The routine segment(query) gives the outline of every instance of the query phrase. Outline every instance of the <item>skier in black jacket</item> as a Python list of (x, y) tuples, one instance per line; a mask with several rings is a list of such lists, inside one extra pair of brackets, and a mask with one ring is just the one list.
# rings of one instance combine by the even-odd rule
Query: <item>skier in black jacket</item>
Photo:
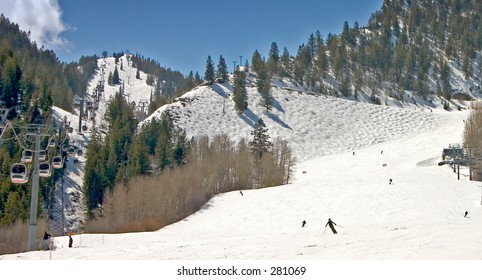
[(334, 225), (336, 225), (336, 223), (335, 223), (330, 219), (332, 218), (329, 218), (327, 224), (326, 222), (325, 228), (325, 230), (327, 226), (330, 226), (331, 231), (332, 229), (333, 234), (337, 234), (337, 232), (334, 227)]

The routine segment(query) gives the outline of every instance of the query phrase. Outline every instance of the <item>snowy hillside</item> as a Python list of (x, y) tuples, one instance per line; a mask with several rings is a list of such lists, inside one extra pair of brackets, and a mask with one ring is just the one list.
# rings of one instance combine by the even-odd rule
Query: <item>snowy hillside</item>
[[(103, 118), (109, 101), (120, 89), (120, 85), (114, 85), (110, 86), (107, 82), (109, 74), (114, 72), (116, 65), (121, 83), (124, 87), (124, 96), (129, 103), (133, 103), (136, 108), (141, 105), (140, 101), (147, 102), (150, 100), (150, 96), (153, 89), (152, 87), (146, 84), (147, 74), (139, 70), (140, 79), (136, 79), (136, 75), (137, 69), (133, 67), (132, 63), (128, 55), (123, 55), (119, 60), (118, 64), (115, 63), (115, 58), (113, 57), (103, 58), (98, 60), (98, 69), (93, 78), (89, 81), (87, 92), (91, 95), (101, 80), (104, 78), (105, 84), (104, 91), (104, 95), (99, 97), (99, 105), (95, 115), (95, 125), (103, 129), (105, 129), (106, 124)], [(123, 70), (120, 67), (122, 62)], [(147, 106), (144, 110), (147, 111)]]
[[(274, 93), (277, 102), (270, 118), (254, 107), (243, 117), (233, 114), (232, 104), (226, 99), (224, 116), (222, 112), (222, 101), (229, 93), (228, 85), (215, 85), (213, 90), (203, 86), (187, 94), (171, 107), (179, 117), (178, 121), (191, 135), (203, 133), (211, 134), (222, 132), (248, 137), (256, 117), (265, 117), (270, 134), (284, 136), (292, 142), (299, 160), (294, 183), (273, 188), (245, 191), (242, 197), (239, 192), (221, 194), (213, 198), (197, 213), (181, 221), (155, 232), (105, 235), (80, 234), (74, 236), (74, 249), (67, 248), (67, 237), (56, 237), (57, 249), (51, 253), (41, 251), (1, 256), (1, 260), (16, 259), (279, 259), (332, 259), (482, 259), (481, 247), (482, 217), (480, 210), (481, 183), (468, 181), (464, 175), (459, 182), (448, 166), (437, 166), (443, 148), (450, 143), (460, 142), (467, 111), (451, 112), (410, 107), (404, 109), (364, 104), (278, 89)], [(339, 226), (337, 236), (324, 229), (327, 218), (332, 218)], [(249, 104), (257, 103), (251, 92)], [(308, 223), (305, 228), (300, 227), (303, 220)], [(470, 212), (464, 219), (464, 211)], [(393, 185), (387, 184), (392, 177)]]
[(278, 82), (273, 85), (272, 92), (274, 99), (274, 106), (272, 110), (266, 113), (259, 105), (261, 98), (252, 80), (251, 86), (247, 85), (248, 99), (248, 108), (241, 116), (236, 113), (232, 99), (232, 83), (215, 84), (211, 86), (200, 86), (180, 97), (175, 103), (166, 105), (160, 108), (144, 121), (149, 122), (151, 118), (159, 118), (162, 113), (167, 110), (174, 116), (176, 124), (186, 130), (188, 136), (227, 134), (235, 141), (241, 138), (250, 139), (254, 125), (259, 118), (263, 118), (272, 139), (279, 137), (286, 139), (294, 149), (297, 157), (301, 161), (322, 155), (344, 152), (393, 139), (409, 134), (415, 134), (434, 127), (442, 118), (434, 113), (430, 106), (389, 101), (392, 106), (378, 106), (365, 102), (360, 102), (326, 96), (303, 91), (286, 82)]
[[(84, 117), (82, 124), (85, 128), (79, 127), (80, 106), (75, 107), (74, 115), (57, 107), (53, 108), (54, 115), (57, 120), (66, 120), (73, 129), (68, 135), (71, 145), (75, 145), (83, 153), (67, 156), (66, 166), (64, 179), (61, 184), (56, 184), (54, 195), (54, 203), (59, 204), (54, 206), (54, 210), (50, 213), (52, 217), (50, 221), (49, 226), (52, 234), (57, 235), (61, 235), (70, 232), (79, 232), (84, 224), (87, 210), (83, 200), (83, 180), (87, 145), (91, 138), (91, 134), (92, 130), (96, 130), (107, 131), (107, 125), (104, 119), (107, 106), (110, 100), (119, 89), (119, 85), (108, 86), (107, 81), (108, 75), (113, 72), (116, 66), (114, 57), (98, 59), (98, 68), (88, 85), (84, 108), (87, 108), (88, 115)], [(125, 87), (125, 98), (130, 102), (134, 102), (136, 106), (142, 101), (149, 101), (152, 87), (147, 85), (145, 81), (148, 75), (140, 71), (140, 79), (136, 79), (136, 75), (137, 69), (133, 67), (127, 55), (120, 57), (117, 66), (120, 78)], [(103, 94), (99, 96), (97, 104), (95, 104), (95, 90), (102, 79), (106, 80)], [(62, 201), (64, 202), (64, 213), (60, 212)], [(123, 70), (119, 70), (122, 62)], [(62, 226), (64, 229), (62, 233)]]

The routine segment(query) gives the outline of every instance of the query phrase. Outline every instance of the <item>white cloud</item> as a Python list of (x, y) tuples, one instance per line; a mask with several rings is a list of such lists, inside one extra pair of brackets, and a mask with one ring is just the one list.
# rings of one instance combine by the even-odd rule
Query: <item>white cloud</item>
[(31, 31), (31, 40), (35, 41), (39, 46), (43, 46), (46, 48), (56, 50), (68, 50), (72, 47), (72, 43), (66, 39), (62, 37), (62, 33), (67, 30), (72, 29), (70, 26), (62, 21), (62, 11), (58, 3), (58, 0), (0, 0), (0, 12), (2, 13), (13, 22), (18, 24), (21, 30), (27, 31)]

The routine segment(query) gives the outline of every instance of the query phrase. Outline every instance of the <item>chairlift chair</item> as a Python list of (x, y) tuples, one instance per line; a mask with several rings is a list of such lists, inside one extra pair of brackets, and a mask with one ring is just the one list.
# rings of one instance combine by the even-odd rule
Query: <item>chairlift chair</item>
[(52, 159), (52, 165), (54, 169), (59, 169), (63, 167), (63, 161), (61, 156), (54, 156)]
[(22, 152), (22, 156), (21, 161), (23, 163), (31, 163), (33, 159), (33, 151), (29, 150), (25, 150)]
[(39, 176), (42, 177), (50, 177), (51, 175), (51, 170), (49, 162), (43, 162), (39, 164)]
[(11, 176), (11, 182), (15, 184), (24, 184), (28, 182), (28, 170), (24, 163), (16, 163), (11, 166), (10, 178)]

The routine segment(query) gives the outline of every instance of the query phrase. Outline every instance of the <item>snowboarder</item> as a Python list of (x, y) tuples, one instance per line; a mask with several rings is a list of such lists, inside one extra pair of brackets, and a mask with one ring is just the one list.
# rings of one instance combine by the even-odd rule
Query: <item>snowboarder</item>
[(325, 226), (325, 231), (326, 229), (326, 228), (329, 224), (331, 231), (332, 229), (333, 234), (337, 234), (337, 232), (334, 227), (334, 225), (336, 225), (336, 223), (335, 223), (330, 219), (332, 218), (329, 218), (327, 224)]
[(48, 250), (50, 249), (49, 244), (51, 236), (51, 235), (46, 232), (44, 232), (43, 243), (44, 246), (44, 250)]
[(302, 226), (303, 228), (306, 224), (306, 221), (304, 219), (302, 222)]
[(468, 213), (468, 211), (465, 211), (465, 213), (464, 217), (467, 217)]
[(389, 185), (393, 184), (392, 183), (392, 179), (390, 177), (389, 181)]

